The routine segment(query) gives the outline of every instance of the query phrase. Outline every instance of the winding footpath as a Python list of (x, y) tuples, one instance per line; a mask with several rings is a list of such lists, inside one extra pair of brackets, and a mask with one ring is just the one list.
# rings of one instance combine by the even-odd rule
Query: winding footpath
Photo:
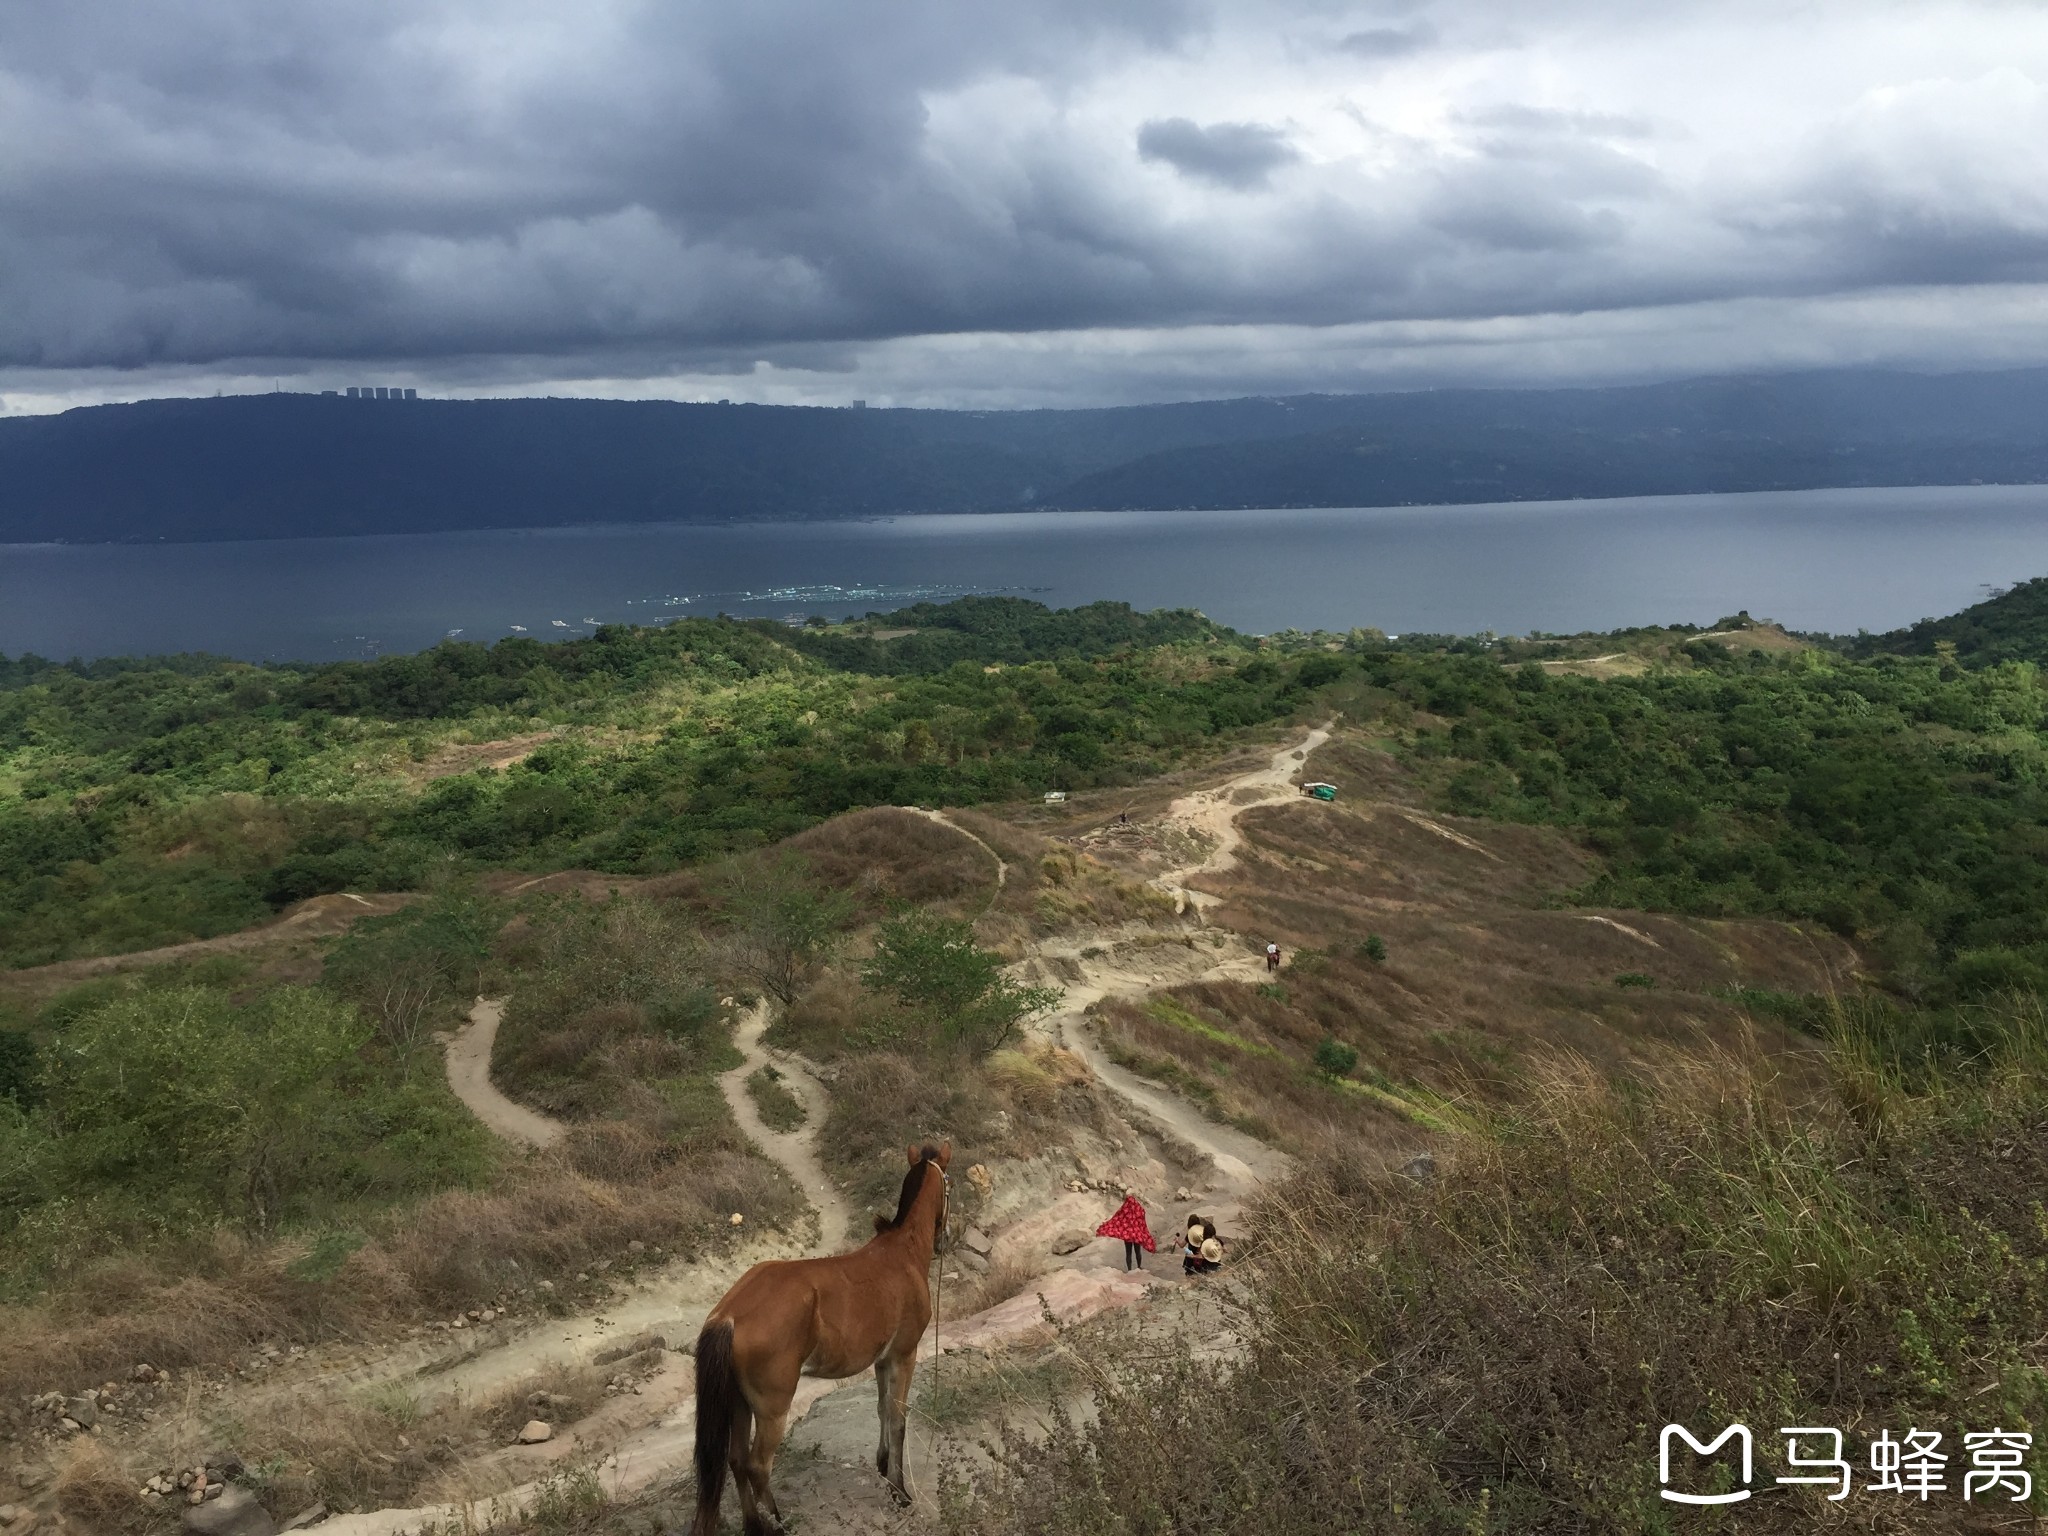
[(1201, 860), (1156, 874), (1151, 883), (1175, 899), (1177, 912), (1216, 905), (1217, 897), (1189, 889), (1186, 882), (1199, 875), (1223, 872), (1235, 866), (1244, 837), (1236, 822), (1245, 809), (1296, 799), (1300, 793), (1292, 781), (1309, 754), (1328, 741), (1334, 721), (1311, 729), (1301, 740), (1276, 751), (1266, 765), (1209, 789), (1196, 791), (1170, 803), (1165, 818), (1214, 844)]
[[(768, 1007), (762, 1001), (741, 1016), (733, 1040), (742, 1062), (719, 1077), (720, 1088), (738, 1124), (764, 1155), (784, 1170), (815, 1209), (816, 1223), (803, 1244), (749, 1243), (745, 1257), (678, 1267), (645, 1293), (617, 1299), (600, 1313), (555, 1321), (480, 1353), (437, 1378), (446, 1389), (482, 1393), (553, 1361), (582, 1359), (602, 1343), (641, 1328), (664, 1327), (673, 1341), (693, 1336), (704, 1315), (746, 1264), (760, 1258), (837, 1252), (857, 1239), (852, 1212), (818, 1160), (814, 1142), (829, 1107), (824, 1088), (801, 1058), (765, 1047)], [(1081, 1056), (1100, 1082), (1141, 1119), (1210, 1160), (1216, 1175), (1208, 1204), (1233, 1223), (1241, 1202), (1291, 1165), (1286, 1155), (1205, 1116), (1169, 1090), (1119, 1067), (1093, 1038), (1085, 1010), (1105, 997), (1140, 998), (1159, 987), (1206, 979), (1257, 979), (1260, 962), (1221, 939), (1193, 947), (1148, 934), (1104, 948), (1052, 941), (1038, 944), (1016, 969), (1061, 987), (1062, 1004), (1033, 1030)], [(610, 1439), (579, 1424), (545, 1445), (494, 1453), (494, 1465), (518, 1469), (529, 1480), (476, 1500), (338, 1516), (319, 1527), (325, 1536), (396, 1536), (444, 1525), (466, 1530), (522, 1514), (542, 1495), (547, 1475), (599, 1457), (594, 1475), (615, 1500), (641, 1492), (689, 1463), (696, 1423), (687, 1362), (679, 1357), (649, 1386), (656, 1421), (636, 1429), (614, 1424)], [(1293, 798), (1292, 780), (1306, 756), (1330, 736), (1326, 726), (1316, 728), (1253, 771), (1173, 802), (1166, 816), (1214, 843), (1205, 858), (1154, 877), (1182, 910), (1216, 900), (1186, 887), (1188, 879), (1231, 868), (1243, 839), (1235, 823), (1244, 810)], [(1146, 1284), (1129, 1276), (1056, 1267), (1026, 1293), (956, 1322), (932, 1325), (929, 1348), (992, 1347), (1040, 1328), (1046, 1307), (1070, 1319), (1138, 1300)], [(504, 1003), (479, 997), (465, 1027), (448, 1044), (451, 1089), (492, 1131), (521, 1146), (543, 1148), (562, 1136), (566, 1127), (506, 1098), (489, 1080), (489, 1061)], [(803, 1126), (785, 1133), (767, 1127), (746, 1085), (749, 1075), (771, 1064), (807, 1110)], [(793, 1425), (823, 1397), (867, 1378), (804, 1380), (790, 1418)], [(996, 864), (998, 888), (1007, 880), (1007, 864), (990, 844), (937, 811), (922, 812), (982, 847)]]
[(465, 1026), (450, 1039), (446, 1049), (446, 1072), (451, 1091), (489, 1129), (507, 1141), (528, 1148), (543, 1148), (559, 1140), (567, 1128), (560, 1122), (509, 1099), (496, 1088), (489, 1075), (495, 1039), (502, 1021), (504, 1000), (477, 998)]
[[(772, 1063), (762, 1038), (771, 1018), (764, 999), (741, 1016), (733, 1040), (744, 1061), (720, 1077), (720, 1087), (737, 1123), (763, 1154), (783, 1168), (814, 1209), (819, 1229), (806, 1251), (814, 1253), (834, 1253), (847, 1246), (853, 1234), (853, 1215), (816, 1155), (813, 1142), (829, 1108), (824, 1090), (806, 1064), (789, 1053), (778, 1053)], [(755, 1071), (773, 1065), (783, 1083), (805, 1107), (803, 1125), (791, 1131), (775, 1131), (766, 1125), (745, 1082)]]

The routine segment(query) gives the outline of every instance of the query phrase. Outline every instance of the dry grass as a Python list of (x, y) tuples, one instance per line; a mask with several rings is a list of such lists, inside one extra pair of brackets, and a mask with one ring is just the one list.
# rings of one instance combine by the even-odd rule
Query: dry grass
[(1764, 620), (1745, 627), (1721, 631), (1707, 632), (1692, 638), (1696, 641), (1708, 641), (1719, 644), (1734, 652), (1743, 653), (1753, 650), (1774, 654), (1785, 654), (1812, 649), (1812, 645), (1789, 634), (1780, 626)]
[(98, 1536), (121, 1536), (153, 1530), (158, 1522), (136, 1492), (141, 1480), (128, 1477), (105, 1449), (89, 1440), (74, 1442), (53, 1486), (57, 1509), (78, 1528)]
[[(996, 1262), (979, 1275), (959, 1270), (961, 1279), (944, 1281), (939, 1301), (938, 1317), (946, 1321), (970, 1317), (1023, 1293), (1038, 1277), (1040, 1269), (1019, 1257), (1009, 1256)], [(949, 1255), (944, 1266), (950, 1271), (957, 1260)]]
[(1170, 919), (1174, 914), (1174, 899), (1150, 884), (1126, 877), (1105, 864), (1071, 847), (1051, 847), (1041, 857), (1036, 868), (1037, 894), (1033, 916), (1040, 931), (1053, 931), (1077, 925), (1112, 926), (1126, 922)]
[[(973, 915), (986, 905), (994, 883), (994, 866), (984, 851), (951, 829), (915, 812), (893, 807), (877, 807), (839, 815), (750, 857), (772, 859), (794, 854), (804, 859), (812, 878), (827, 888), (848, 893), (856, 900), (859, 917), (870, 920), (881, 917), (896, 902), (933, 906), (952, 915)], [(688, 870), (651, 879), (638, 888), (643, 895), (707, 918), (715, 912), (715, 869)]]
[[(1346, 734), (1315, 755), (1309, 768), (1346, 787), (1336, 806), (1291, 802), (1251, 810), (1239, 820), (1246, 839), (1237, 868), (1201, 883), (1224, 898), (1211, 919), (1258, 940), (1277, 939), (1289, 958), (1278, 1007), (1237, 987), (1195, 999), (1287, 1050), (1333, 1035), (1359, 1049), (1367, 1068), (1453, 1094), (1472, 1083), (1510, 1085), (1517, 1059), (1563, 1047), (1616, 1072), (1632, 1072), (1728, 1038), (1746, 1025), (1735, 996), (1745, 988), (1811, 996), (1854, 991), (1860, 961), (1853, 947), (1834, 937), (1768, 921), (1714, 921), (1557, 907), (1556, 902), (1593, 873), (1593, 859), (1560, 832), (1419, 812), (1407, 801), (1421, 797), (1396, 763), (1361, 738)], [(1384, 939), (1388, 960), (1375, 967), (1359, 958), (1359, 944), (1372, 933)], [(1292, 961), (1314, 950), (1329, 956), (1328, 970), (1312, 974)], [(1653, 976), (1656, 986), (1617, 988), (1616, 976)], [(1780, 1032), (1776, 1043), (1795, 1052), (1811, 1043)]]
[[(335, 1335), (359, 1337), (531, 1290), (543, 1278), (572, 1293), (570, 1278), (599, 1258), (617, 1258), (634, 1239), (686, 1256), (729, 1243), (728, 1213), (746, 1212), (750, 1226), (774, 1226), (796, 1215), (800, 1199), (779, 1170), (750, 1152), (716, 1144), (676, 1147), (629, 1126), (608, 1124), (586, 1128), (491, 1191), (447, 1191), (393, 1216), (325, 1282), (294, 1278), (290, 1267), (306, 1251), (303, 1243), (256, 1243), (221, 1232), (197, 1239), (175, 1253), (138, 1255), (92, 1268), (43, 1303), (0, 1310), (0, 1400), (12, 1403), (28, 1393), (125, 1378), (138, 1360), (181, 1371), (241, 1356), (263, 1340), (310, 1343)], [(603, 1168), (611, 1178), (578, 1171), (578, 1163)]]
[(1028, 1040), (1018, 1049), (997, 1051), (990, 1056), (985, 1067), (990, 1082), (1012, 1108), (1046, 1119), (1058, 1115), (1067, 1090), (1085, 1087), (1093, 1078), (1085, 1062), (1072, 1052), (1039, 1040)]
[[(2037, 1319), (2048, 1302), (2048, 1242), (2037, 1203), (2047, 1145), (2038, 1034), (1971, 1079), (1904, 1088), (1896, 1064), (1877, 1063), (1890, 1109), (1875, 1136), (1841, 1105), (1868, 1100), (1870, 1062), (1853, 1053), (1826, 1097), (1775, 1076), (1770, 1060), (1734, 1052), (1677, 1063), (1644, 1092), (1620, 1092), (1581, 1063), (1544, 1075), (1518, 1112), (1484, 1126), (1425, 1184), (1334, 1161), (1279, 1193), (1262, 1213), (1262, 1248), (1244, 1256), (1243, 1358), (1225, 1370), (1132, 1353), (1106, 1360), (1095, 1411), (1017, 1437), (948, 1511), (948, 1528), (981, 1536), (1101, 1536), (1147, 1527), (1150, 1512), (1170, 1508), (1179, 1527), (1273, 1536), (1337, 1530), (1570, 1533), (1667, 1529), (1656, 1494), (1657, 1432), (1663, 1422), (1840, 1425), (1858, 1462), (1870, 1437), (1904, 1424), (2035, 1423), (2048, 1408)], [(1889, 1533), (2003, 1529), (1961, 1503), (1871, 1498), (1859, 1482), (1856, 1528)], [(1754, 1500), (1739, 1528), (1788, 1533), (1837, 1528), (1842, 1515), (1807, 1487)], [(1758, 1474), (1768, 1490), (1782, 1443), (1758, 1433)]]
[(986, 1160), (994, 1151), (997, 1138), (994, 1115), (998, 1107), (979, 1068), (963, 1058), (944, 1065), (890, 1051), (844, 1057), (831, 1088), (831, 1107), (817, 1141), (822, 1160), (856, 1202), (877, 1210), (892, 1209), (903, 1177), (905, 1144), (951, 1139), (957, 1165)]
[(386, 1384), (338, 1401), (312, 1392), (288, 1399), (242, 1429), (239, 1449), (246, 1462), (268, 1468), (264, 1499), (273, 1508), (288, 1513), (320, 1501), (334, 1508), (400, 1508), (460, 1495), (461, 1470), (478, 1457), (510, 1444), (524, 1423), (539, 1417), (559, 1429), (587, 1417), (606, 1401), (605, 1384), (614, 1372), (587, 1366), (562, 1365), (539, 1371), (479, 1401), (442, 1396), (430, 1400), (399, 1383)]
[(771, 1024), (766, 1036), (771, 1043), (797, 1050), (816, 1061), (832, 1062), (845, 1053), (884, 1039), (883, 1005), (863, 988), (849, 965), (838, 965), (826, 969), (805, 993)]

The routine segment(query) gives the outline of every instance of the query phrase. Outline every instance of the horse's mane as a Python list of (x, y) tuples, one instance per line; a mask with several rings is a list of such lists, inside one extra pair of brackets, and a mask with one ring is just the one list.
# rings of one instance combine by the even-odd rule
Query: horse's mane
[(928, 1175), (927, 1170), (938, 1166), (939, 1149), (928, 1143), (921, 1147), (918, 1162), (909, 1169), (904, 1180), (895, 1217), (888, 1219), (876, 1215), (875, 1226), (877, 1233), (899, 1229), (909, 1215)]

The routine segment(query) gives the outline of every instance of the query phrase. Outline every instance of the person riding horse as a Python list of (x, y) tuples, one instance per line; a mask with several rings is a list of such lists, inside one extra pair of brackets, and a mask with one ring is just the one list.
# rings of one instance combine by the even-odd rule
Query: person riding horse
[(728, 1469), (740, 1492), (746, 1536), (766, 1536), (783, 1528), (769, 1479), (801, 1375), (843, 1380), (873, 1366), (877, 1379), (880, 1428), (876, 1465), (901, 1502), (910, 1502), (905, 1455), (907, 1407), (919, 1341), (933, 1314), (928, 1272), (946, 1224), (951, 1143), (908, 1148), (909, 1166), (894, 1219), (875, 1218), (876, 1236), (856, 1251), (822, 1258), (757, 1263), (740, 1278), (707, 1317), (696, 1350), (698, 1506), (692, 1536), (715, 1536)]

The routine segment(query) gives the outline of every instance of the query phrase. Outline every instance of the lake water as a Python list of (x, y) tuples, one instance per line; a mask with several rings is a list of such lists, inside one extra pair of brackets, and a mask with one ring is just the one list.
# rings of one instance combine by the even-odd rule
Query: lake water
[(861, 522), (642, 526), (160, 546), (0, 545), (0, 651), (64, 658), (201, 649), (251, 659), (330, 659), (419, 649), (452, 632), (484, 642), (522, 631), (544, 639), (586, 633), (593, 622), (655, 622), (692, 613), (853, 615), (972, 592), (1010, 592), (1062, 607), (1109, 597), (1141, 607), (1190, 606), (1246, 631), (1374, 626), (1390, 632), (1571, 631), (1679, 621), (1706, 623), (1740, 609), (1807, 630), (1885, 629), (1978, 602), (1989, 588), (2048, 573), (2048, 485), (1770, 493), (1414, 508), (913, 516)]

